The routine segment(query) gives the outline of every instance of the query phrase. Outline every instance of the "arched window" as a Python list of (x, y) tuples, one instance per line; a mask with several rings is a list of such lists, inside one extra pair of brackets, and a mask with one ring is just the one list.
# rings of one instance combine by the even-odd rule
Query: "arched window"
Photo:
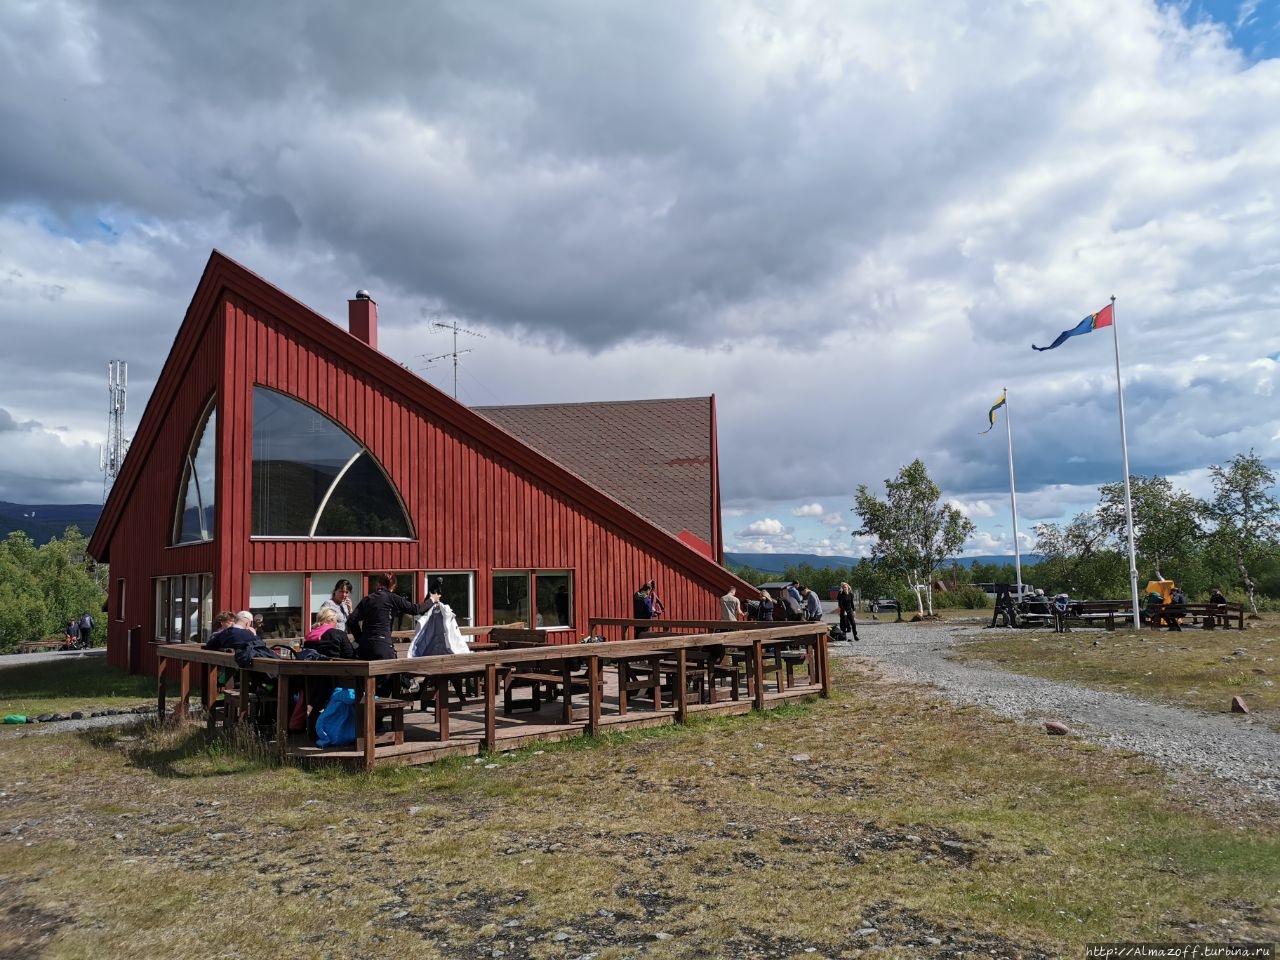
[(216, 404), (211, 400), (194, 435), (185, 458), (181, 485), (182, 497), (178, 504), (174, 524), (173, 543), (177, 545), (210, 541), (214, 534), (216, 478), (217, 474), (216, 449)]
[(259, 386), (254, 388), (252, 535), (267, 537), (412, 538), (412, 529), (400, 497), (372, 454), (334, 421), (308, 405), (274, 390)]

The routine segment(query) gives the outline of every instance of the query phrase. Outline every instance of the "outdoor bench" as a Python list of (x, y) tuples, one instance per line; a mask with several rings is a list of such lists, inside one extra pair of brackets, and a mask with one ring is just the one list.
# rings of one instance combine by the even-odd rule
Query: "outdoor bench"
[(64, 641), (60, 640), (33, 640), (19, 643), (17, 652), (21, 654), (48, 651), (61, 649)]

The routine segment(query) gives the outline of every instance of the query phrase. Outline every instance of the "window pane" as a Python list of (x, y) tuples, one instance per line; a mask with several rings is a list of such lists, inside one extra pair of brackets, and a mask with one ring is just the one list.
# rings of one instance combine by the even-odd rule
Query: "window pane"
[(528, 621), (529, 575), (523, 571), (518, 573), (494, 573), (493, 578), (493, 624), (498, 625)]
[(167, 641), (167, 625), (170, 616), (169, 603), (169, 578), (160, 578), (153, 581), (153, 586), (155, 594), (155, 613), (153, 629), (155, 638), (159, 641)]
[(175, 544), (201, 542), (213, 539), (215, 511), (216, 467), (216, 408), (211, 406), (205, 421), (196, 432), (185, 463), (182, 481), (183, 503), (177, 520), (174, 540)]
[(171, 642), (177, 642), (182, 636), (184, 632), (182, 605), (182, 600), (184, 593), (184, 578), (180, 576), (169, 577), (169, 602), (166, 639)]
[(345, 472), (330, 496), (315, 530), (315, 536), (340, 537), (411, 537), (404, 511), (389, 482), (371, 456), (364, 451)]
[(451, 607), (460, 626), (474, 626), (474, 573), (427, 572), (426, 577), (428, 592), (432, 588), (438, 589), (442, 596), (442, 601)]
[[(310, 537), (315, 524), (316, 535), (351, 537), (408, 537), (412, 535), (402, 504), (376, 461), (343, 428), (318, 411), (290, 397), (264, 387), (254, 387), (252, 536)], [(325, 503), (324, 517), (317, 524), (317, 513)]]
[(568, 627), (572, 626), (572, 613), (573, 607), (569, 574), (538, 571), (536, 575), (537, 605), (537, 627), (541, 628)]
[(332, 421), (313, 409), (276, 391), (256, 386), (254, 390), (252, 535), (309, 536), (317, 508), (340, 470), (359, 449), (354, 440)]
[(269, 639), (300, 636), (302, 632), (302, 609), (303, 579), (300, 574), (278, 574), (258, 573), (250, 576), (250, 595), (248, 609), (256, 615), (263, 615), (262, 633)]

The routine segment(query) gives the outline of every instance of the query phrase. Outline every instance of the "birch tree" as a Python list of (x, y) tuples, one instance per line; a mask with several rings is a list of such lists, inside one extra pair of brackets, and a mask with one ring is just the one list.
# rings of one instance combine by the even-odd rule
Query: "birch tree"
[(933, 615), (931, 586), (935, 569), (947, 559), (959, 553), (965, 541), (976, 527), (955, 508), (941, 502), (941, 491), (930, 478), (922, 461), (917, 459), (900, 470), (896, 478), (885, 480), (886, 495), (883, 500), (877, 497), (863, 484), (858, 486), (853, 509), (861, 519), (861, 527), (854, 535), (875, 537), (871, 555), (874, 562), (905, 578), (916, 596), (918, 612), (924, 616), (926, 601), (929, 615)]
[(1236, 568), (1247, 594), (1251, 613), (1257, 615), (1253, 574), (1264, 560), (1275, 556), (1280, 545), (1280, 503), (1270, 492), (1276, 485), (1276, 474), (1251, 450), (1248, 455), (1239, 454), (1226, 464), (1209, 466), (1215, 494), (1204, 511), (1213, 528), (1211, 538), (1214, 548)]
[[(1136, 552), (1154, 567), (1157, 579), (1164, 579), (1165, 564), (1173, 564), (1169, 569), (1181, 581), (1185, 574), (1179, 568), (1187, 565), (1199, 550), (1203, 536), (1201, 521), (1205, 504), (1185, 491), (1175, 489), (1167, 478), (1160, 476), (1131, 476), (1130, 481)], [(1101, 485), (1097, 517), (1103, 528), (1123, 545), (1127, 535), (1127, 524), (1124, 503), (1124, 487), (1122, 481)]]

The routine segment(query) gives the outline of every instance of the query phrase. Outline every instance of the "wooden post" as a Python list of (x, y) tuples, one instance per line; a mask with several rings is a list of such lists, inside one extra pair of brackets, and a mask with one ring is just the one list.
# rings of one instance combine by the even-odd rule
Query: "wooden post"
[(754, 709), (759, 710), (764, 710), (763, 665), (763, 653), (762, 644), (759, 639), (753, 639), (751, 663), (750, 667), (754, 686)]
[(821, 666), (820, 670), (821, 678), (821, 698), (829, 698), (831, 690), (831, 683), (829, 665), (829, 646), (828, 635), (824, 632), (819, 638), (819, 645), (821, 652)]
[(675, 698), (676, 722), (683, 724), (687, 722), (687, 679), (686, 668), (687, 662), (686, 651), (683, 647), (677, 650), (677, 668), (675, 684)]
[(179, 671), (179, 701), (175, 709), (175, 720), (185, 721), (188, 716), (188, 699), (190, 695), (191, 685), (190, 662), (185, 660), (180, 662)]
[(361, 726), (364, 736), (364, 748), (363, 765), (365, 770), (372, 770), (375, 764), (376, 738), (376, 682), (374, 677), (371, 675), (364, 678), (364, 696)]
[(602, 687), (600, 658), (593, 654), (587, 657), (587, 672), (589, 687), (589, 699), (587, 733), (591, 736), (597, 736), (600, 726)]
[(288, 722), (290, 714), (289, 689), (288, 677), (281, 675), (277, 670), (276, 677), (277, 690), (276, 717), (276, 739), (278, 756), (282, 761), (287, 756), (288, 738)]
[(485, 688), (485, 721), (484, 744), (486, 751), (496, 751), (496, 721), (495, 710), (497, 679), (497, 671), (496, 664), (490, 663), (485, 666), (484, 684)]
[(435, 682), (435, 706), (440, 742), (446, 742), (450, 736), (448, 697), (449, 680), (444, 674), (434, 678)]
[(162, 722), (166, 719), (166, 672), (169, 660), (163, 657), (158, 657), (157, 676), (157, 706), (158, 720)]

